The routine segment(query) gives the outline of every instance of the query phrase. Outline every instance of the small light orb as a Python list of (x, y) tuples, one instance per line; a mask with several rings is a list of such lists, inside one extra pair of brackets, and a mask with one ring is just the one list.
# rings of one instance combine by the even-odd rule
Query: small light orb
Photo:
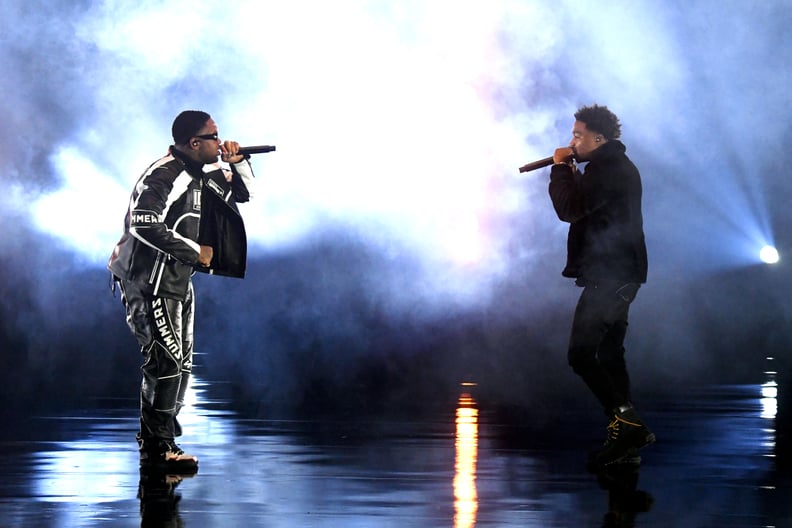
[(776, 264), (779, 260), (779, 256), (778, 251), (774, 247), (767, 245), (763, 246), (759, 252), (759, 256), (762, 262), (769, 264)]

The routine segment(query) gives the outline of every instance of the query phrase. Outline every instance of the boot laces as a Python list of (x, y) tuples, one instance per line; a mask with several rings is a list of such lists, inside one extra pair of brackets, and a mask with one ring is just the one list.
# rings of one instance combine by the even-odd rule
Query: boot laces
[(620, 430), (620, 422), (618, 418), (614, 418), (607, 426), (607, 439), (608, 443), (617, 441), (619, 436)]
[(632, 427), (640, 427), (640, 423), (634, 423), (619, 416), (615, 416), (612, 421), (608, 424), (607, 429), (607, 442), (609, 443), (617, 441), (622, 430), (622, 424), (625, 424), (626, 428), (625, 430), (628, 430)]

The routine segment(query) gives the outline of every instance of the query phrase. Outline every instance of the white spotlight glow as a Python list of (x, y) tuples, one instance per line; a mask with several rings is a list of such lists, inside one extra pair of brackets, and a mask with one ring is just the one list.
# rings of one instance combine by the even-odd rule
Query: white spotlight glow
[(759, 252), (759, 256), (762, 262), (769, 264), (776, 264), (779, 260), (779, 256), (778, 252), (775, 247), (768, 245), (763, 246)]

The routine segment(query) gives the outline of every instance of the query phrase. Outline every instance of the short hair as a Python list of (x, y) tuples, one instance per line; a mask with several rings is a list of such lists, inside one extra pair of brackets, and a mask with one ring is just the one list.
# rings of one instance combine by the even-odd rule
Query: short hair
[(578, 109), (574, 116), (576, 120), (585, 123), (587, 129), (603, 135), (608, 140), (619, 139), (621, 132), (621, 125), (617, 116), (610, 111), (607, 107), (595, 104), (592, 106), (585, 106)]
[(185, 145), (196, 133), (200, 131), (211, 117), (208, 113), (201, 111), (191, 110), (187, 110), (180, 113), (174, 120), (172, 126), (172, 134), (175, 145)]

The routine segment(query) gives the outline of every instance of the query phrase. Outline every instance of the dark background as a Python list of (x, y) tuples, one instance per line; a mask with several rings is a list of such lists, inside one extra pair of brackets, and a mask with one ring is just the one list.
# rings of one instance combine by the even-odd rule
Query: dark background
[[(378, 234), (369, 218), (318, 211), (320, 220), (282, 245), (270, 243), (255, 211), (288, 207), (269, 198), (243, 206), (252, 243), (248, 274), (244, 281), (198, 275), (197, 375), (209, 381), (230, 382), (236, 403), (258, 415), (288, 409), (403, 406), (451, 397), (462, 381), (476, 381), (480, 398), (509, 405), (556, 404), (590, 398), (566, 365), (566, 341), (578, 290), (559, 274), (564, 262), (565, 228), (554, 216), (546, 195), (546, 171), (518, 178), (515, 168), (568, 141), (574, 111), (580, 104), (606, 103), (622, 118), (628, 153), (642, 171), (650, 276), (633, 306), (627, 344), (632, 375), (641, 399), (684, 393), (692, 384), (761, 382), (770, 363), (785, 380), (790, 347), (789, 238), (790, 159), (789, 30), (791, 2), (620, 2), (601, 8), (577, 2), (491, 4), (499, 13), (490, 38), (497, 60), (470, 85), (498, 127), (513, 129), (520, 145), (508, 152), (493, 152), (500, 140), (485, 145), (491, 208), (481, 215), (482, 231), (497, 243), (472, 271), (437, 259), (392, 226)], [(68, 186), (63, 164), (53, 154), (65, 145), (86, 153), (102, 178), (128, 191), (142, 169), (165, 150), (171, 119), (182, 108), (200, 107), (241, 123), (249, 97), (265, 101), (256, 111), (273, 113), (286, 104), (265, 84), (228, 89), (221, 74), (273, 69), (281, 49), (249, 57), (198, 22), (213, 17), (220, 28), (261, 15), (263, 35), (277, 23), (278, 13), (252, 13), (245, 2), (224, 22), (218, 9), (199, 3), (174, 12), (155, 2), (118, 7), (118, 3), (78, 2), (66, 7), (11, 0), (0, 25), (3, 118), (0, 278), (0, 397), (8, 411), (74, 406), (96, 397), (136, 397), (140, 356), (124, 321), (120, 300), (111, 294), (104, 262), (120, 232), (125, 203), (111, 200), (89, 173), (81, 193), (57, 195), (61, 215), (43, 224), (39, 200)], [(166, 20), (160, 32), (181, 34), (176, 55), (173, 42), (161, 42), (164, 58), (144, 60), (101, 35), (126, 19)], [(446, 16), (426, 17), (417, 5), (400, 14), (374, 1), (364, 5), (383, 26), (404, 32), (405, 47), (454, 29)], [(275, 118), (268, 133), (279, 151), (253, 160), (258, 176), (266, 181), (292, 181), (293, 163), (312, 164), (318, 157), (278, 130)], [(758, 262), (757, 253), (763, 243), (776, 244), (783, 260), (772, 267)], [(342, 177), (343, 165), (328, 165), (322, 178)], [(410, 151), (391, 144), (393, 159), (410, 159)], [(204, 68), (198, 69), (194, 49), (207, 51)], [(441, 176), (418, 167), (414, 168), (427, 182)], [(344, 17), (327, 22), (343, 34)], [(544, 128), (534, 125), (547, 115), (555, 116)], [(172, 24), (180, 18), (188, 28), (179, 33)], [(213, 57), (226, 52), (230, 67)], [(520, 206), (501, 207), (516, 195)], [(339, 157), (363, 155), (353, 147)], [(305, 35), (306, 46), (325, 45)], [(124, 34), (130, 48), (141, 41)], [(465, 282), (477, 287), (457, 295)], [(529, 40), (529, 29), (544, 31)]]

